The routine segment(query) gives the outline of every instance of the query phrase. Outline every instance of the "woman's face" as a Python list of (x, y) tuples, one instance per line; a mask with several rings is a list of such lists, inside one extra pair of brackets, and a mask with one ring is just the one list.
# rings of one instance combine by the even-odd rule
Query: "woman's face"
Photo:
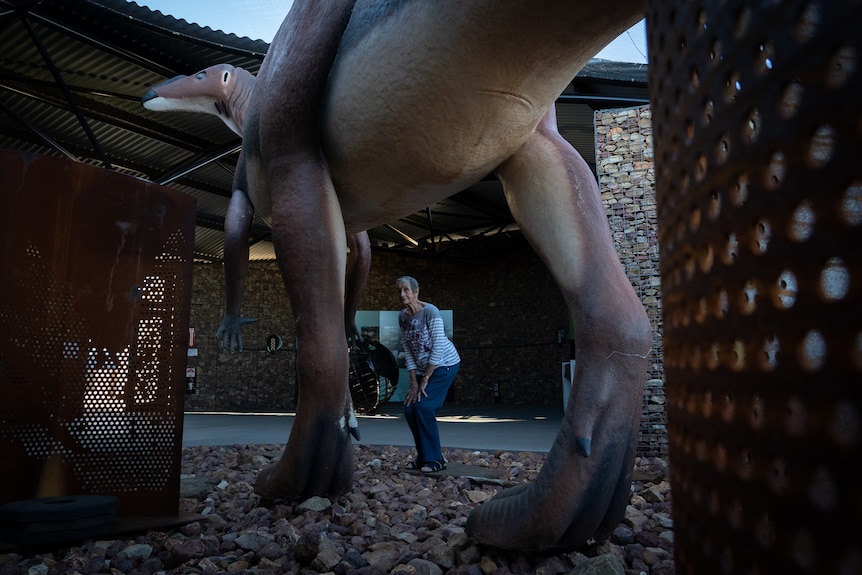
[(418, 289), (415, 293), (408, 282), (402, 282), (397, 285), (398, 292), (401, 302), (405, 307), (409, 306), (417, 300), (418, 296)]

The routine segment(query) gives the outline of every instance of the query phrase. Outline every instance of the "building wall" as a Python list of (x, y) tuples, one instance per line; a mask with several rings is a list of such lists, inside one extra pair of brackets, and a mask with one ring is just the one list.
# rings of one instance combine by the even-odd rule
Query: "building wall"
[[(515, 247), (479, 258), (460, 261), (418, 256), (408, 256), (374, 251), (370, 277), (359, 308), (371, 310), (400, 310), (394, 282), (401, 275), (413, 275), (420, 283), (420, 297), (444, 309), (453, 309), (455, 343), (463, 361), (451, 398), (461, 404), (561, 405), (560, 364), (571, 356), (570, 343), (557, 344), (556, 329), (568, 326), (566, 307), (551, 276), (523, 241)], [(257, 322), (244, 325), (244, 352), (232, 354), (220, 350), (215, 334), (223, 313), (223, 266), (206, 264), (196, 265), (191, 324), (196, 327), (198, 356), (189, 358), (197, 370), (196, 393), (187, 396), (187, 409), (194, 411), (218, 410), (237, 411), (286, 411), (294, 408), (295, 374), (295, 337), (292, 314), (275, 262), (251, 262), (242, 315), (259, 318)], [(280, 335), (285, 345), (274, 354), (265, 350), (267, 336)], [(495, 382), (500, 396), (493, 395)]]
[(648, 105), (636, 108), (596, 111), (595, 116), (598, 178), (603, 201), (606, 208), (615, 245), (628, 277), (645, 307), (652, 326), (653, 340), (644, 397), (644, 408), (641, 425), (640, 449), (653, 454), (665, 456), (668, 451), (662, 345), (662, 319), (657, 219), (653, 159), (651, 114)]
[[(420, 298), (453, 311), (454, 341), (462, 357), (462, 366), (449, 399), (461, 405), (556, 405), (563, 409), (561, 363), (572, 357), (571, 342), (557, 343), (557, 330), (571, 330), (566, 307), (551, 274), (518, 234), (473, 240), (480, 255), (469, 259), (436, 258), (432, 255), (407, 255), (374, 251), (370, 276), (359, 309), (399, 310), (394, 281), (401, 275), (413, 275), (420, 283)], [(243, 315), (259, 319), (244, 326), (244, 352), (231, 354), (220, 350), (215, 335), (223, 314), (224, 282), (222, 265), (202, 264), (195, 266), (191, 324), (196, 328), (198, 356), (189, 358), (189, 365), (197, 368), (196, 392), (186, 396), (186, 408), (191, 411), (289, 411), (295, 407), (295, 341), (293, 318), (276, 262), (251, 262), (243, 304)], [(645, 396), (639, 450), (640, 455), (667, 455), (661, 342), (661, 316), (656, 219), (649, 108), (596, 112), (596, 135), (598, 176), (615, 243), (627, 274), (645, 306), (655, 331)], [(265, 349), (268, 335), (280, 335), (285, 346), (272, 354)]]

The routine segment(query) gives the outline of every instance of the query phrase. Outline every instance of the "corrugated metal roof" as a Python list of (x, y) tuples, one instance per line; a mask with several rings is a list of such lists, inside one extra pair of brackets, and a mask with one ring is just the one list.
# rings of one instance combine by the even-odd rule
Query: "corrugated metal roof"
[[(140, 98), (148, 88), (178, 74), (190, 74), (215, 63), (226, 62), (256, 73), (268, 47), (267, 43), (201, 27), (123, 0), (0, 0), (0, 147), (55, 156), (68, 156), (90, 164), (106, 166), (133, 176), (164, 183), (197, 198), (198, 223), (194, 250), (201, 261), (221, 261), (223, 254), (223, 227), (240, 139), (213, 116), (192, 114), (152, 114), (140, 106)], [(516, 239), (518, 234), (497, 182), (490, 179), (408, 217), (370, 231), (373, 248), (450, 256), (481, 253), (463, 247), (472, 238), (501, 232)], [(574, 80), (558, 101), (558, 119), (561, 131), (591, 165), (595, 163), (593, 117), (594, 109), (627, 107), (647, 102), (646, 65), (592, 60)], [(253, 231), (252, 259), (270, 259), (274, 257), (266, 226), (258, 220)]]

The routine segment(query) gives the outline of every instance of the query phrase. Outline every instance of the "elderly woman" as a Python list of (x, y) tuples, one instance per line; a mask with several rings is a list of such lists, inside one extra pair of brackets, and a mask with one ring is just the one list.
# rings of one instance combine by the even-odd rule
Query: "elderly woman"
[(399, 315), (399, 324), (410, 386), (404, 397), (404, 414), (414, 438), (417, 454), (415, 461), (407, 465), (410, 469), (419, 469), (424, 473), (431, 473), (446, 469), (446, 464), (442, 453), (436, 416), (460, 367), (460, 357), (455, 347), (445, 334), (443, 322), (438, 308), (432, 304), (418, 300), (419, 286), (417, 280), (409, 276), (402, 276), (395, 281), (403, 308)]

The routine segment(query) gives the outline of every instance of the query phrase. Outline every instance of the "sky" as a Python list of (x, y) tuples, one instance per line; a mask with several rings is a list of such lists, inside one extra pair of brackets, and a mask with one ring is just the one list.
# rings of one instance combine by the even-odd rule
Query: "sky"
[[(270, 42), (291, 5), (293, 0), (133, 0), (138, 4), (187, 21), (237, 35)], [(619, 37), (596, 56), (600, 58), (620, 62), (647, 63), (646, 33), (644, 21), (641, 21)]]

